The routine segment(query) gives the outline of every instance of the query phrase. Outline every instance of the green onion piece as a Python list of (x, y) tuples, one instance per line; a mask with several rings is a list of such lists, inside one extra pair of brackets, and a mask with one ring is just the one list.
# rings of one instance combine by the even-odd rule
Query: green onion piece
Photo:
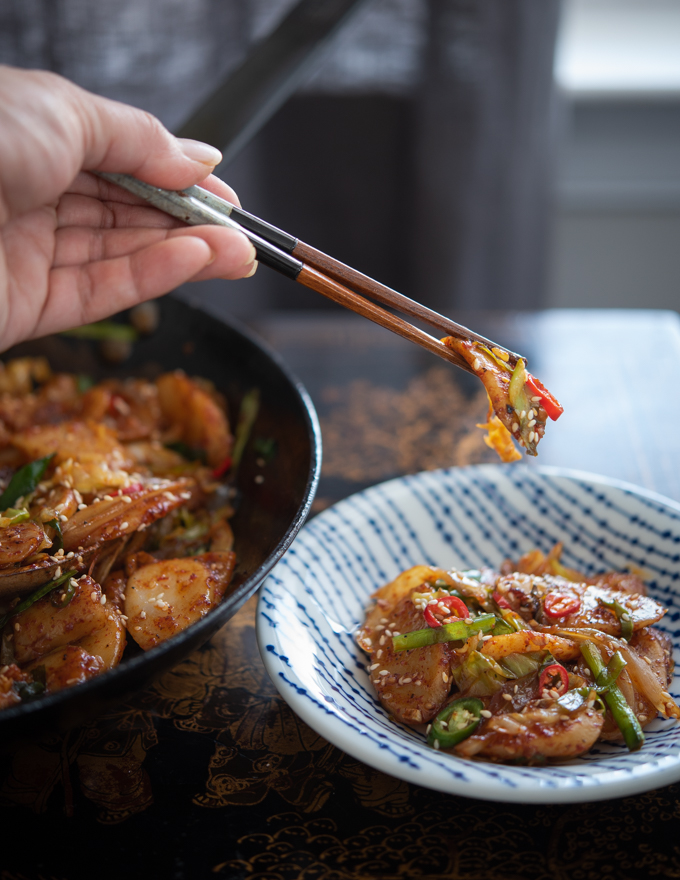
[(508, 362), (504, 361), (499, 357), (490, 349), (486, 346), (482, 344), (478, 344), (478, 348), (482, 350), (502, 368), (508, 372), (511, 372), (511, 368)]
[[(572, 689), (562, 696), (558, 698), (557, 703), (562, 709), (571, 712), (577, 711), (588, 700), (595, 689), (586, 685), (585, 687)], [(594, 707), (603, 712), (605, 711), (605, 705), (598, 695), (593, 703)]]
[(165, 448), (176, 452), (189, 461), (201, 461), (204, 465), (207, 459), (206, 452), (202, 449), (196, 447), (192, 447), (182, 441), (173, 442), (164, 444)]
[(30, 514), (28, 510), (24, 508), (14, 508), (10, 507), (3, 512), (3, 516), (10, 519), (9, 525), (13, 525), (30, 520)]
[(508, 398), (513, 407), (518, 414), (529, 409), (528, 400), (525, 390), (525, 385), (527, 377), (524, 361), (520, 357), (513, 371), (508, 390)]
[(601, 604), (610, 609), (616, 614), (621, 626), (621, 637), (625, 640), (629, 642), (633, 634), (633, 621), (629, 611), (616, 600), (609, 601), (601, 599)]
[[(644, 742), (644, 735), (638, 719), (626, 700), (617, 684), (612, 682), (607, 692), (603, 695), (606, 703), (610, 710), (615, 721), (622, 733), (625, 741), (630, 751), (638, 750)], [(596, 681), (600, 675), (606, 671), (599, 649), (592, 642), (586, 641), (579, 647)]]
[(457, 699), (444, 708), (436, 717), (430, 729), (428, 736), (428, 744), (433, 746), (436, 741), (440, 748), (451, 748), (472, 734), (480, 724), (481, 718), (480, 714), (485, 705), (480, 699), (473, 697)]
[(271, 437), (266, 438), (259, 437), (254, 439), (253, 446), (256, 453), (268, 463), (272, 461), (276, 454), (277, 448), (277, 444), (275, 439)]
[(612, 657), (607, 666), (596, 678), (595, 682), (597, 693), (603, 693), (611, 688), (616, 682), (621, 672), (628, 664), (621, 653), (618, 650)]
[(53, 528), (55, 532), (51, 549), (52, 555), (60, 550), (64, 549), (62, 529), (60, 521), (56, 518), (48, 521), (45, 524)]
[(21, 613), (29, 608), (39, 600), (50, 593), (76, 574), (76, 570), (71, 570), (52, 580), (41, 586), (24, 600), (8, 611), (0, 620), (0, 631), (4, 628), (9, 619)]
[(70, 604), (76, 593), (76, 588), (73, 584), (70, 578), (61, 594), (53, 593), (52, 596), (51, 601), (54, 606), (59, 608), (63, 608)]
[(130, 342), (135, 342), (139, 337), (139, 333), (133, 326), (112, 321), (100, 321), (91, 324), (73, 328), (62, 332), (61, 335), (90, 340), (110, 340)]
[[(502, 660), (501, 665), (512, 673), (518, 679), (537, 672), (541, 665), (541, 657), (534, 652), (525, 654), (516, 653), (505, 656)], [(494, 635), (497, 633), (494, 628)]]
[(402, 651), (455, 640), (465, 640), (474, 634), (480, 632), (486, 632), (494, 628), (496, 620), (495, 614), (482, 614), (472, 620), (469, 624), (460, 619), (438, 627), (425, 629), (399, 635), (392, 638), (392, 643), (394, 651)]
[(510, 634), (516, 632), (515, 628), (509, 623), (500, 617), (496, 617), (495, 624), (493, 628), (493, 634), (494, 636)]
[(33, 681), (31, 682), (15, 682), (15, 688), (22, 702), (29, 702), (43, 694), (45, 690), (45, 683), (38, 681)]
[(33, 461), (17, 470), (13, 475), (8, 486), (0, 497), (0, 511), (4, 511), (13, 506), (18, 498), (27, 496), (34, 491), (56, 453), (52, 455)]
[(237, 469), (244, 452), (248, 438), (257, 417), (259, 411), (260, 401), (260, 394), (259, 389), (255, 388), (247, 392), (242, 399), (235, 431), (235, 440), (232, 455), (232, 474)]
[(76, 377), (76, 385), (78, 393), (83, 394), (95, 385), (95, 381), (92, 377), (87, 374), (78, 374)]

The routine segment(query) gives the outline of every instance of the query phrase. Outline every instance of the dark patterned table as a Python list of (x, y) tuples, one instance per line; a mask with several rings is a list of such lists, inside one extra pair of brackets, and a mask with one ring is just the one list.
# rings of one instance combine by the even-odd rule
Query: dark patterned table
[[(278, 696), (259, 661), (254, 632), (255, 599), (250, 601), (210, 643), (131, 701), (82, 728), (30, 742), (5, 744), (0, 761), (0, 880), (79, 880), (83, 878), (273, 878), (277, 880), (349, 880), (353, 878), (455, 878), (459, 880), (637, 880), (648, 877), (680, 878), (680, 784), (636, 797), (584, 805), (550, 806), (499, 805), (436, 793), (392, 779), (343, 754), (299, 720)], [(283, 355), (309, 388), (322, 419), (325, 464), (315, 510), (382, 479), (423, 469), (493, 460), (474, 425), (483, 419), (486, 401), (472, 379), (385, 332), (345, 314), (299, 315), (266, 315), (255, 328)], [(505, 316), (463, 315), (460, 319), (529, 357), (532, 369), (557, 395), (567, 410), (541, 444), (541, 462), (619, 477), (680, 500), (680, 413), (674, 399), (680, 383), (680, 319), (671, 313), (578, 311)]]

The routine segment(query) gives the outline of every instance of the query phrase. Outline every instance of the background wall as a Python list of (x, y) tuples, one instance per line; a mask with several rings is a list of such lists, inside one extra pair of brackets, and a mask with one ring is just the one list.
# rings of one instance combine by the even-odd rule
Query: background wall
[(559, 35), (555, 70), (559, 93), (556, 115), (558, 154), (556, 170), (555, 210), (546, 301), (547, 306), (680, 308), (680, 3), (675, 0), (565, 0)]

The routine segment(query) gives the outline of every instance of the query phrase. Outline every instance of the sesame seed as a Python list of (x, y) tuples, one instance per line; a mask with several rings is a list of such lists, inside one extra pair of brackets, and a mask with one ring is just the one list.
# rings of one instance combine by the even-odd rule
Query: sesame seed
[(264, 475), (260, 474), (257, 474), (254, 478), (254, 482), (259, 485), (260, 484), (264, 483), (265, 479)]
[(109, 501), (113, 500), (112, 496), (109, 494), (105, 494), (103, 497), (103, 499)]
[(379, 643), (382, 647), (385, 643), (386, 639), (384, 635), (383, 634), (380, 638)]
[(142, 630), (141, 626), (135, 626), (134, 629), (136, 631), (140, 631)]
[(539, 403), (541, 399), (541, 398), (537, 396), (532, 396), (531, 399), (533, 403)]
[(401, 634), (400, 632), (392, 630), (392, 636), (395, 637), (400, 636)]
[(382, 699), (386, 701), (388, 701), (392, 699), (392, 695), (388, 693), (382, 695)]
[(432, 724), (428, 724), (425, 731), (426, 735), (429, 734), (432, 728)]
[(381, 670), (379, 673), (380, 676), (385, 676), (389, 675), (389, 671), (387, 670)]
[(447, 673), (446, 672), (442, 672), (442, 678), (445, 683), (448, 683), (449, 679), (449, 677)]
[(448, 722), (444, 721), (441, 721), (439, 722), (442, 729), (447, 730), (448, 728)]
[(519, 427), (519, 424), (516, 422), (515, 421), (512, 425), (512, 432), (514, 432), (518, 431)]
[(480, 714), (482, 717), (487, 718), (487, 719), (492, 717), (492, 713), (489, 710), (483, 709), (481, 711), (480, 709)]
[(475, 371), (479, 371), (481, 367), (481, 362), (479, 358), (475, 358), (474, 362), (473, 363), (473, 368)]
[(107, 598), (105, 594), (102, 594), (100, 601), (101, 606), (102, 605), (105, 605), (107, 601)]
[(380, 620), (380, 623), (384, 624), (388, 623), (388, 618), (384, 617), (383, 616)]
[(143, 531), (147, 528), (147, 524), (145, 523), (143, 523), (138, 526), (137, 531)]
[(93, 602), (98, 602), (99, 600), (96, 591), (92, 591), (91, 594), (91, 598)]
[(493, 638), (493, 636), (491, 635), (486, 635), (482, 637), (482, 641), (485, 642)]
[(643, 658), (646, 663), (650, 666), (652, 666), (652, 662), (649, 657), (645, 656)]
[(536, 425), (536, 420), (537, 419), (533, 418), (528, 422), (528, 427), (532, 427)]
[(438, 750), (440, 749), (440, 745), (438, 740), (436, 739), (435, 738), (433, 745), (436, 750)]
[(421, 686), (422, 684), (422, 680), (419, 679), (415, 681), (416, 686)]
[(376, 659), (380, 659), (383, 653), (382, 649), (379, 649), (376, 653)]
[(121, 524), (120, 528), (123, 530), (128, 528), (129, 524), (126, 520), (125, 522), (121, 523)]
[(380, 664), (379, 663), (375, 663), (368, 667), (369, 671), (372, 671), (379, 667)]
[(390, 630), (386, 629), (385, 631), (385, 635), (386, 637), (390, 638), (392, 637), (392, 633)]
[(533, 409), (531, 409), (528, 411), (528, 415), (529, 419), (534, 419), (535, 417), (535, 413)]
[(68, 559), (73, 558), (75, 554), (74, 553), (73, 551), (69, 551), (66, 555), (67, 560)]
[(139, 615), (140, 619), (145, 620), (147, 615), (146, 616), (146, 611), (142, 610)]
[(412, 678), (410, 677), (404, 677), (402, 681), (403, 684), (408, 684), (412, 682)]
[(55, 552), (55, 557), (62, 557), (64, 556), (64, 552), (63, 548), (61, 548)]
[(386, 627), (382, 624), (379, 624), (375, 626), (375, 630), (376, 632), (380, 632), (384, 630), (385, 628)]
[(514, 692), (515, 694), (518, 693), (519, 688), (517, 684), (514, 687)]
[(132, 503), (132, 499), (130, 496), (126, 495), (122, 495), (121, 498), (122, 501), (127, 504)]
[(17, 633), (18, 632), (21, 630), (21, 626), (19, 623), (15, 623), (14, 625), (14, 629)]
[(62, 522), (66, 522), (68, 521), (68, 517), (67, 516), (63, 514), (59, 514), (59, 520)]
[(62, 573), (61, 568), (59, 565), (55, 570), (53, 579), (56, 579), (60, 577)]
[(512, 701), (513, 697), (509, 694), (505, 693), (501, 696), (507, 701)]
[(528, 436), (529, 442), (533, 442), (534, 438), (534, 431), (531, 431)]
[(372, 645), (372, 639), (368, 637), (364, 638), (364, 644), (369, 647), (373, 646)]
[(524, 410), (522, 410), (520, 414), (520, 420), (522, 420), (526, 418), (526, 411)]

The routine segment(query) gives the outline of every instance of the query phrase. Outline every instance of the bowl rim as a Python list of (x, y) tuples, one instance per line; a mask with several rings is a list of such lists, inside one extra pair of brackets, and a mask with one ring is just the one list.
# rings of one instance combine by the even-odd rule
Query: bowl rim
[[(285, 362), (282, 356), (252, 330), (237, 319), (219, 314), (209, 307), (195, 301), (171, 296), (187, 308), (215, 318), (226, 328), (244, 337), (275, 365), (285, 377), (298, 397), (302, 410), (310, 444), (311, 457), (303, 497), (294, 517), (282, 537), (268, 557), (252, 572), (240, 586), (207, 615), (172, 637), (145, 652), (129, 658), (118, 666), (80, 684), (26, 703), (4, 709), (0, 713), (0, 731), (17, 723), (25, 724), (30, 717), (57, 711), (74, 699), (86, 699), (88, 694), (95, 695), (105, 681), (111, 691), (119, 684), (122, 698), (131, 690), (123, 683), (146, 665), (151, 665), (165, 654), (181, 655), (183, 646), (188, 639), (203, 643), (232, 616), (254, 594), (270, 571), (283, 557), (307, 519), (319, 483), (322, 460), (322, 443), (320, 423), (312, 400), (305, 387)], [(178, 655), (168, 666), (181, 661), (182, 657)], [(150, 677), (156, 678), (160, 671)]]

